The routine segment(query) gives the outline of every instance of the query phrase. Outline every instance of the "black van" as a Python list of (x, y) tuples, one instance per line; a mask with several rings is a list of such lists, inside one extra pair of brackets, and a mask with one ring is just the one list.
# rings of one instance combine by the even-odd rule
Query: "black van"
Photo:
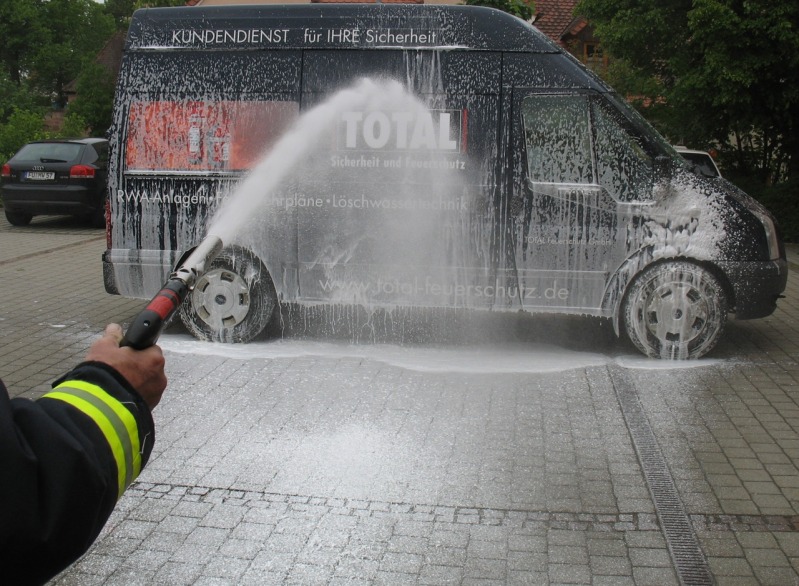
[[(494, 9), (459, 6), (375, 4), (311, 4), (145, 9), (133, 14), (116, 95), (110, 178), (111, 210), (108, 249), (102, 258), (107, 292), (146, 299), (158, 291), (184, 250), (196, 245), (211, 229), (229, 246), (197, 284), (180, 314), (189, 329), (200, 338), (245, 342), (262, 332), (282, 307), (339, 304), (372, 307), (434, 307), (581, 314), (611, 318), (642, 352), (654, 357), (696, 358), (715, 346), (730, 313), (741, 319), (769, 316), (786, 284), (788, 263), (772, 215), (724, 179), (711, 181), (692, 173), (679, 154), (612, 90), (528, 23)], [(216, 226), (218, 206), (237, 221)]]

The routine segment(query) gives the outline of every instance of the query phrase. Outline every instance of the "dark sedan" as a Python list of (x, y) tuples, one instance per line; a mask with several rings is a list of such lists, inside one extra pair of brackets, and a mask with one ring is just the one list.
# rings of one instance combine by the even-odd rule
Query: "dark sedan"
[(17, 226), (27, 225), (35, 215), (73, 215), (85, 218), (97, 227), (105, 226), (105, 209), (107, 176), (108, 142), (100, 137), (69, 140), (63, 139), (31, 142), (22, 147), (2, 168), (0, 179), (0, 190), (6, 217), (11, 224)]

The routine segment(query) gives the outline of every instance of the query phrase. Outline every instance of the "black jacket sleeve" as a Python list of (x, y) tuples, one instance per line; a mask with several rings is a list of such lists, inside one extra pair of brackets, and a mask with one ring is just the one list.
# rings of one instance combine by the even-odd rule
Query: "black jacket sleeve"
[(42, 584), (79, 558), (95, 540), (124, 490), (134, 480), (148, 460), (154, 442), (154, 427), (149, 408), (127, 381), (112, 368), (103, 363), (83, 363), (54, 383), (52, 391), (36, 401), (18, 398), (10, 400), (4, 386), (0, 383), (0, 583), (9, 585)]

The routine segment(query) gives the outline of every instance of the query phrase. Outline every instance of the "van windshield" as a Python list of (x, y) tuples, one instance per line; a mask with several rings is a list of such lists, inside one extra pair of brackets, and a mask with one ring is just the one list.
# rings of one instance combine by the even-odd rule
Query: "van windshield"
[(633, 107), (625, 100), (615, 92), (610, 92), (605, 95), (610, 102), (638, 129), (643, 139), (647, 141), (650, 153), (663, 156), (667, 156), (674, 161), (682, 164), (683, 160), (670, 143), (666, 141), (654, 127)]

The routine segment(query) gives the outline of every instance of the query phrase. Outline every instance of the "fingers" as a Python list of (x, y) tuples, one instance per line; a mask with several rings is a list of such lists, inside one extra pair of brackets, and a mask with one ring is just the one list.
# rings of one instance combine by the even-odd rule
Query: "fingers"
[(106, 326), (103, 335), (110, 337), (116, 341), (117, 345), (121, 342), (124, 336), (122, 328), (119, 324), (111, 323)]
[(111, 352), (117, 350), (122, 339), (122, 328), (117, 324), (108, 324), (101, 337), (95, 340), (88, 350), (86, 360), (96, 360), (105, 362), (105, 357)]
[(139, 366), (139, 370), (136, 374), (137, 378), (134, 385), (137, 390), (151, 410), (160, 402), (163, 393), (167, 385), (167, 378), (164, 370), (165, 360), (162, 350), (159, 346), (155, 345), (141, 351), (135, 351), (128, 349), (122, 350), (129, 350), (141, 359)]
[(140, 352), (144, 353), (148, 358), (153, 367), (163, 369), (165, 363), (165, 359), (161, 347), (157, 345), (154, 345)]

